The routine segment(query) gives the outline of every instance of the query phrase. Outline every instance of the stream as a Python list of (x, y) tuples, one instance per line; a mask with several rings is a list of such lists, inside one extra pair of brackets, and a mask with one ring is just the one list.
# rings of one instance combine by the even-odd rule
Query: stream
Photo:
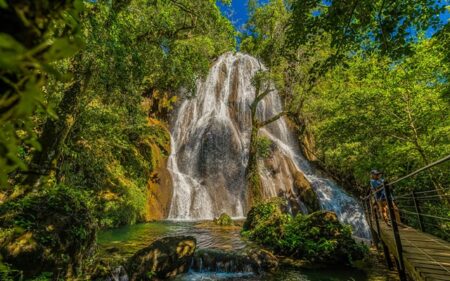
[[(130, 257), (138, 250), (147, 246), (157, 239), (168, 236), (189, 235), (194, 236), (197, 240), (197, 249), (215, 249), (227, 251), (237, 251), (246, 249), (249, 247), (256, 247), (252, 242), (248, 241), (240, 236), (240, 231), (241, 227), (220, 227), (214, 226), (209, 222), (189, 222), (162, 221), (135, 225), (104, 231), (98, 236), (99, 251), (100, 255), (105, 257), (122, 259)], [(298, 281), (362, 281), (395, 280), (387, 277), (384, 267), (375, 262), (372, 269), (365, 271), (347, 268), (328, 268), (306, 269), (293, 268), (286, 266), (281, 266), (277, 272), (273, 273), (266, 273), (262, 275), (256, 275), (252, 273), (216, 272), (195, 272), (191, 269), (188, 273), (177, 276), (174, 280), (181, 281), (194, 280), (237, 280)]]

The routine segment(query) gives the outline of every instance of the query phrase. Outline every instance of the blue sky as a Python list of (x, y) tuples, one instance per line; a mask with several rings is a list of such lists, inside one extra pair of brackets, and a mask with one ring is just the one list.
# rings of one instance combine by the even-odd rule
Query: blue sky
[[(243, 24), (247, 21), (248, 17), (247, 0), (232, 0), (232, 7), (227, 7), (218, 3), (224, 15), (226, 15), (232, 22), (236, 29), (240, 30)], [(445, 13), (440, 15), (443, 24), (448, 22), (450, 18), (450, 12), (447, 10)], [(445, 5), (450, 5), (450, 0), (436, 0)], [(428, 36), (431, 36), (434, 31), (430, 29), (427, 33)], [(261, 3), (268, 2), (268, 0), (259, 0)]]
[(240, 27), (246, 22), (248, 18), (247, 1), (248, 0), (234, 0), (232, 1), (232, 5), (231, 7), (227, 7), (219, 3), (219, 5), (223, 13), (224, 14), (230, 19), (235, 27), (239, 30)]

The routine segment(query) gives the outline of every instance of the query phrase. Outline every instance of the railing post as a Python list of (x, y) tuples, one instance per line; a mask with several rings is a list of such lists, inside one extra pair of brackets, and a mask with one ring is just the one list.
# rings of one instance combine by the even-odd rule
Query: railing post
[(378, 244), (379, 242), (378, 233), (376, 233), (374, 229), (372, 216), (373, 214), (372, 206), (371, 201), (371, 195), (369, 195), (365, 201), (365, 205), (367, 210), (367, 219), (369, 222), (369, 224), (371, 231), (372, 238), (376, 248), (379, 249), (379, 245)]
[[(393, 267), (392, 261), (390, 255), (388, 247), (386, 245), (382, 239), (381, 234), (379, 221), (378, 212), (380, 212), (379, 207), (379, 206), (376, 201), (373, 202), (375, 203), (370, 205), (373, 206), (375, 204), (377, 204), (377, 210), (373, 210), (372, 208), (372, 213), (374, 216), (376, 228), (377, 240), (381, 243), (383, 250), (386, 262), (387, 267), (391, 270)], [(372, 201), (369, 201), (369, 205), (371, 202)]]
[(422, 219), (420, 207), (418, 201), (417, 202), (415, 191), (412, 191), (412, 196), (415, 208), (415, 210), (417, 214), (419, 226), (420, 229), (423, 233), (424, 229)]
[(396, 246), (397, 250), (398, 262), (398, 268), (399, 276), (401, 281), (407, 281), (406, 276), (404, 263), (403, 258), (403, 252), (401, 240), (397, 222), (396, 219), (392, 198), (390, 190), (390, 187), (386, 182), (382, 185), (384, 185), (385, 194), (390, 218)]

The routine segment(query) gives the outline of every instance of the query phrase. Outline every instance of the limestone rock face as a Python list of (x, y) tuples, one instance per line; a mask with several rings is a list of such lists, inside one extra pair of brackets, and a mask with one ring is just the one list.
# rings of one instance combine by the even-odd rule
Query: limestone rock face
[(189, 236), (180, 236), (176, 237), (169, 237), (163, 238), (154, 242), (150, 245), (134, 254), (128, 261), (125, 267), (127, 272), (129, 273), (129, 281), (144, 280), (152, 280), (152, 278), (160, 278), (162, 279), (172, 277), (185, 272), (189, 269), (196, 246), (196, 238)]
[(172, 179), (170, 174), (166, 167), (167, 165), (167, 158), (170, 153), (170, 135), (165, 123), (153, 118), (149, 118), (149, 123), (158, 133), (152, 138), (148, 139), (147, 145), (150, 149), (151, 153), (152, 172), (148, 182), (147, 195), (148, 201), (146, 219), (148, 221), (166, 219), (169, 213), (170, 203), (173, 192), (173, 188)]
[(165, 167), (166, 159), (161, 162), (161, 166), (156, 168), (152, 173), (151, 178), (148, 184), (148, 196), (147, 215), (146, 220), (148, 221), (165, 219), (168, 216), (173, 189), (172, 182), (170, 174)]
[[(168, 219), (212, 220), (225, 212), (232, 217), (244, 217), (251, 207), (253, 191), (249, 186), (246, 171), (250, 157), (250, 143), (252, 132), (252, 114), (250, 106), (255, 100), (256, 91), (253, 78), (255, 74), (266, 69), (257, 59), (246, 54), (229, 52), (220, 56), (212, 66), (207, 76), (197, 81), (195, 94), (190, 98), (183, 99), (177, 107), (177, 111), (171, 123), (171, 151), (167, 163), (167, 167), (172, 177), (173, 185), (173, 192)], [(282, 117), (258, 130), (258, 137), (264, 137), (272, 142), (270, 155), (261, 155), (258, 159), (260, 187), (257, 193), (263, 200), (275, 197), (282, 197), (288, 202), (287, 211), (292, 214), (307, 213), (318, 209), (317, 198), (322, 209), (335, 211), (343, 222), (351, 224), (360, 237), (370, 236), (363, 210), (356, 200), (344, 192), (334, 181), (318, 172), (302, 153), (299, 147), (298, 139), (289, 123), (288, 118)], [(258, 104), (255, 115), (259, 121), (267, 120), (283, 111), (283, 102), (275, 89), (275, 85), (263, 85), (273, 89)], [(313, 188), (299, 184), (302, 188), (295, 188), (295, 178), (298, 173), (304, 174)]]

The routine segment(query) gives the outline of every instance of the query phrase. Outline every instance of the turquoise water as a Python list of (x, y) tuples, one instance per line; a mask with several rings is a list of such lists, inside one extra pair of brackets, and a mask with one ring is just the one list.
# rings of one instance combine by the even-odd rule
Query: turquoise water
[(197, 248), (208, 248), (226, 250), (240, 250), (253, 245), (248, 241), (241, 239), (240, 234), (240, 227), (218, 227), (206, 222), (178, 222), (163, 221), (134, 225), (106, 231), (100, 233), (98, 240), (99, 245), (101, 250), (106, 250), (116, 248), (123, 255), (127, 256), (131, 255), (138, 250), (147, 246), (157, 239), (168, 236), (174, 236), (185, 235), (194, 236), (197, 240)]
[(285, 269), (280, 269), (278, 272), (271, 274), (258, 275), (245, 273), (238, 273), (234, 274), (226, 273), (188, 273), (175, 278), (176, 281), (195, 281), (200, 280), (204, 281), (213, 280), (242, 280), (255, 281), (259, 280), (272, 281), (344, 281), (365, 281), (369, 280), (367, 275), (363, 272), (352, 270), (340, 270), (336, 269), (332, 270), (329, 269), (305, 270)]
[[(226, 228), (214, 226), (210, 223), (202, 222), (174, 222), (164, 221), (141, 224), (105, 231), (100, 234), (98, 240), (100, 255), (110, 258), (115, 258), (122, 260), (132, 255), (140, 249), (147, 246), (157, 239), (168, 236), (188, 235), (193, 236), (197, 239), (197, 248), (204, 248), (239, 251), (255, 245), (240, 236), (240, 227), (228, 227)], [(250, 273), (195, 272), (189, 272), (174, 279), (177, 281), (195, 281), (200, 280), (204, 281), (215, 280), (244, 280), (255, 281), (259, 280), (272, 281), (379, 281), (397, 280), (394, 273), (385, 271), (387, 270), (375, 260), (372, 269), (368, 267), (367, 271), (345, 268), (297, 269), (283, 267), (275, 273), (271, 274), (257, 275)]]

